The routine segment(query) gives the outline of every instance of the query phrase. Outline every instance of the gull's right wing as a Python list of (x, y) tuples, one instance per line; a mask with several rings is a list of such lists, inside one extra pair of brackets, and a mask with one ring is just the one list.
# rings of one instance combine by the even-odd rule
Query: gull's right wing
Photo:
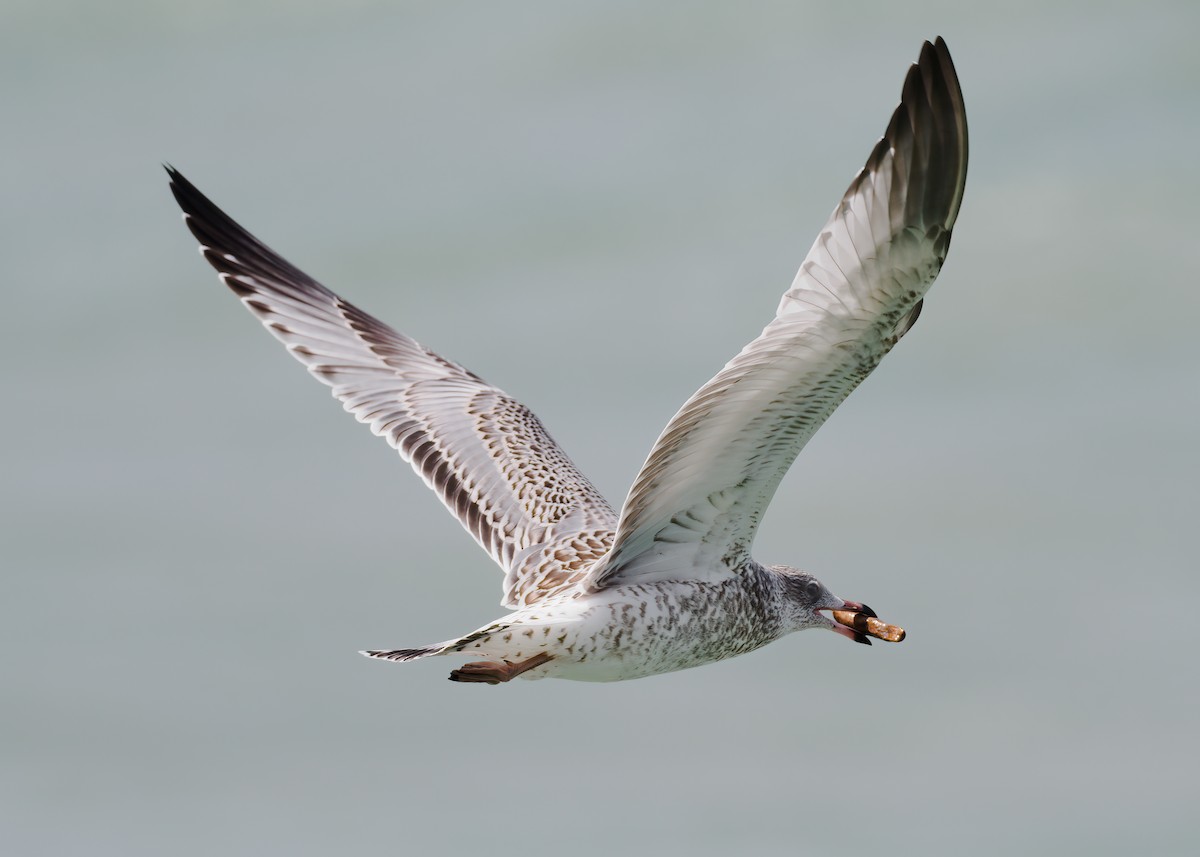
[(961, 90), (946, 44), (941, 39), (924, 45), (904, 84), (901, 99), (884, 134), (829, 219), (767, 327), (682, 407), (665, 428), (640, 472), (623, 507), (612, 552), (588, 575), (591, 588), (689, 578), (717, 579), (745, 566), (761, 517), (797, 454), (833, 411), (874, 368), (915, 322), (925, 294), (941, 269), (963, 194), (967, 165), (967, 125)]

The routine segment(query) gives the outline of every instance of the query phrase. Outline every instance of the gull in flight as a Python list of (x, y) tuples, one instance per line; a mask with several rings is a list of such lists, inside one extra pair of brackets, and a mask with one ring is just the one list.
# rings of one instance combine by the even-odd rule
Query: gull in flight
[(824, 226), (766, 328), (682, 406), (658, 438), (618, 513), (582, 475), (529, 409), (467, 369), (438, 355), (345, 300), (296, 268), (237, 224), (170, 166), (171, 188), (203, 255), (247, 308), (358, 419), (397, 450), (504, 572), (502, 604), (511, 612), (479, 629), (434, 645), (363, 653), (374, 658), (403, 662), (451, 653), (476, 657), (451, 672), (455, 681), (497, 684), (517, 677), (615, 681), (683, 669), (748, 652), (796, 630), (825, 627), (855, 641), (903, 639), (903, 630), (880, 621), (868, 606), (836, 596), (812, 574), (787, 566), (759, 564), (749, 553), (761, 519), (783, 476), (804, 445), (835, 409), (912, 327), (946, 256), (964, 190), (968, 144), (963, 98), (947, 45), (940, 39), (925, 44), (903, 83), (902, 97), (884, 133)]

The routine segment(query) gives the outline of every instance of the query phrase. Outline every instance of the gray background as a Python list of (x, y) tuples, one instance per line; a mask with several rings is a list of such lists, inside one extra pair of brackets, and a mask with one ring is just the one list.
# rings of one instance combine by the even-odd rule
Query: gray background
[[(0, 754), (0, 850), (15, 855), (690, 853), (1185, 853), (1195, 846), (1197, 681), (1189, 625), (1196, 606), (1197, 378), (1200, 14), (1195, 3), (866, 4), (209, 2), (9, 3), (0, 30), (3, 457)], [(883, 129), (922, 38), (947, 37), (965, 89), (972, 138), (967, 192), (949, 260), (916, 329), (811, 443), (782, 487), (755, 546), (760, 560), (798, 564), (910, 630), (903, 646), (856, 647), (834, 634), (808, 633), (703, 669), (612, 686), (541, 681), (494, 688), (448, 684), (449, 658), (398, 666), (359, 658), (355, 650), (439, 641), (498, 616), (499, 573), (391, 450), (344, 414), (219, 285), (181, 224), (158, 163), (170, 160), (256, 234), (347, 297), (524, 399), (609, 497), (619, 502), (662, 425), (685, 399), (765, 324), (825, 217)]]

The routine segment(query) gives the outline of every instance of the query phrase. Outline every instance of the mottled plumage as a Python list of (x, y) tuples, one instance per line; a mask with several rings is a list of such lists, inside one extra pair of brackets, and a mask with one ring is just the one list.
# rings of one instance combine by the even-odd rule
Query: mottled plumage
[(245, 231), (170, 167), (172, 189), (206, 259), (248, 308), (358, 418), (397, 449), (505, 572), (503, 603), (512, 613), (466, 636), (422, 648), (367, 652), (374, 657), (401, 661), (456, 652), (494, 659), (460, 666), (452, 679), (493, 683), (523, 676), (615, 681), (690, 667), (752, 650), (795, 630), (823, 626), (864, 643), (866, 636), (832, 621), (820, 611), (870, 609), (835, 596), (810, 574), (786, 567), (763, 567), (749, 553), (761, 517), (790, 464), (814, 432), (914, 323), (946, 253), (962, 197), (967, 163), (967, 130), (961, 92), (945, 43), (925, 44), (903, 87), (902, 99), (884, 134), (817, 239), (768, 327), (680, 409), (653, 447), (618, 517), (527, 408), (470, 372), (366, 314), (304, 274)]

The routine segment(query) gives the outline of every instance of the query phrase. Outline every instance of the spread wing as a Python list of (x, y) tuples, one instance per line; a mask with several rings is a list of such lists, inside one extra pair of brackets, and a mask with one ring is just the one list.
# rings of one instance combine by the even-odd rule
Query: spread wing
[(827, 222), (766, 329), (682, 407), (665, 428), (640, 472), (622, 509), (613, 550), (586, 581), (593, 588), (684, 577), (719, 578), (744, 563), (763, 514), (795, 456), (834, 410), (874, 368), (915, 321), (924, 296), (941, 268), (962, 198), (967, 164), (967, 129), (962, 95), (946, 44), (941, 39), (925, 45), (903, 84), (902, 98), (883, 136)]
[(506, 572), (504, 602), (509, 606), (531, 603), (578, 580), (589, 564), (610, 546), (616, 517), (611, 507), (565, 455), (530, 410), (474, 374), (428, 350), (339, 297), (276, 254), (221, 211), (176, 170), (168, 167), (173, 192), (204, 255), (223, 281), (281, 342), (358, 419), (391, 444), (412, 466), (476, 540)]

